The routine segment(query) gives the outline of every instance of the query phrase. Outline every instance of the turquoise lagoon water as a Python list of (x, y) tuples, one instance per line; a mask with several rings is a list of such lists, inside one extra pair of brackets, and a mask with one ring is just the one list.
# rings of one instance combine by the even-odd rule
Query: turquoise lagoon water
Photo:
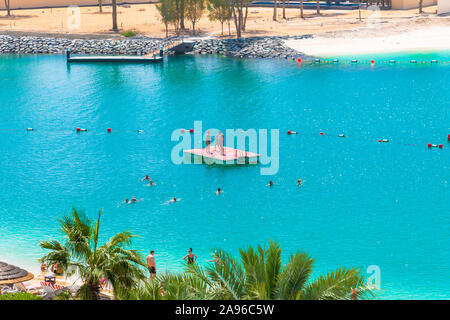
[[(36, 259), (42, 254), (37, 241), (58, 235), (56, 219), (75, 205), (94, 217), (99, 208), (103, 208), (102, 237), (127, 229), (140, 236), (133, 245), (145, 254), (155, 249), (159, 270), (180, 270), (188, 248), (193, 247), (201, 262), (211, 258), (211, 248), (218, 247), (237, 253), (237, 247), (277, 240), (283, 247), (285, 259), (297, 249), (309, 251), (316, 259), (315, 274), (332, 270), (339, 266), (358, 266), (364, 271), (371, 265), (379, 266), (381, 273), (382, 298), (402, 299), (415, 298), (450, 298), (450, 206), (450, 145), (446, 140), (450, 125), (450, 67), (443, 65), (341, 65), (299, 66), (290, 60), (235, 60), (213, 56), (203, 57), (173, 57), (159, 65), (125, 65), (91, 64), (67, 66), (63, 56), (2, 57), (0, 61), (0, 259), (36, 270), (38, 266)], [(260, 165), (227, 168), (202, 165), (174, 165), (169, 154), (176, 143), (169, 140), (173, 129), (193, 127), (194, 120), (203, 120), (203, 128), (280, 129), (280, 166), (276, 176), (260, 176)], [(145, 201), (132, 205), (119, 204), (133, 195)], [(157, 185), (151, 188), (139, 180), (148, 173)], [(426, 148), (428, 142), (445, 144), (443, 150)], [(165, 204), (173, 195), (182, 199), (179, 203)], [(226, 191), (222, 197), (215, 196), (217, 186)], [(75, 127), (89, 128), (88, 132), (76, 134)], [(299, 177), (305, 182), (301, 189), (295, 185)], [(301, 133), (294, 136), (284, 134), (289, 129)], [(274, 188), (265, 187), (269, 179), (275, 182)], [(382, 138), (390, 139), (391, 143), (377, 143)], [(36, 128), (33, 132), (26, 132), (27, 127)], [(347, 138), (337, 138), (342, 132)], [(108, 126), (114, 131), (106, 134)]]

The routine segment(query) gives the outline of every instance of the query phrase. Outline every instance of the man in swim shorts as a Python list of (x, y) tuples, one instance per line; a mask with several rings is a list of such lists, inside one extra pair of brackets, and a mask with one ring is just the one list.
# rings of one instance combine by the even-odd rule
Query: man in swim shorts
[(148, 268), (150, 275), (150, 279), (156, 276), (156, 265), (154, 257), (154, 250), (151, 250), (149, 255), (147, 256), (146, 260)]

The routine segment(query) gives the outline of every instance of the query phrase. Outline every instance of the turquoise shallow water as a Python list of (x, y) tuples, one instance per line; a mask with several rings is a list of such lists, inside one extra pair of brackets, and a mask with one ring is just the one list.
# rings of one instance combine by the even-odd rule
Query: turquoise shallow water
[[(210, 249), (217, 246), (235, 252), (238, 247), (274, 239), (280, 242), (286, 256), (297, 249), (308, 250), (316, 259), (316, 272), (327, 272), (339, 266), (380, 266), (383, 298), (403, 299), (416, 298), (450, 298), (449, 185), (450, 144), (445, 140), (450, 131), (449, 93), (450, 67), (443, 65), (378, 65), (373, 69), (367, 65), (330, 65), (297, 67), (295, 62), (266, 60), (235, 60), (217, 57), (174, 57), (160, 65), (66, 65), (63, 56), (0, 57), (0, 258), (36, 270), (40, 251), (37, 242), (55, 235), (58, 218), (75, 204), (94, 216), (99, 207), (104, 209), (102, 233), (106, 236), (127, 229), (141, 236), (134, 244), (146, 254), (151, 249), (156, 250), (158, 269), (180, 270), (188, 247), (193, 247), (201, 262), (210, 258)], [(201, 165), (174, 165), (169, 158), (174, 142), (169, 141), (173, 129), (193, 127), (194, 120), (203, 120), (203, 128), (253, 128), (280, 129), (280, 169), (274, 177), (260, 176), (258, 166), (224, 168)], [(133, 196), (145, 200), (133, 205), (120, 205), (121, 200)], [(150, 189), (140, 180), (148, 172), (157, 185)], [(428, 142), (445, 144), (443, 150), (425, 148)], [(168, 205), (164, 203), (173, 196), (181, 198), (181, 202)], [(226, 191), (222, 197), (215, 196), (217, 186)], [(75, 127), (89, 128), (88, 132), (76, 134)], [(299, 131), (299, 135), (285, 135), (287, 129)], [(305, 182), (301, 189), (295, 185), (299, 177)], [(377, 143), (380, 138), (389, 138), (391, 143)], [(276, 182), (272, 189), (265, 186), (268, 180)], [(26, 132), (27, 127), (36, 128), (34, 132)], [(347, 138), (337, 138), (343, 132)], [(106, 134), (108, 126), (114, 131)]]

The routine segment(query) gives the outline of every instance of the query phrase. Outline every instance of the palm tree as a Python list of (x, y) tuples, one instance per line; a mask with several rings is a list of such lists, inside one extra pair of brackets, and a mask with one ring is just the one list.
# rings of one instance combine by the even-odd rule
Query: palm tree
[(283, 4), (283, 9), (282, 13), (283, 15), (283, 19), (286, 19), (285, 8), (285, 4), (286, 0), (283, 0), (282, 6)]
[(103, 12), (102, 7), (102, 1), (104, 0), (98, 0), (99, 10), (100, 14), (101, 13)]
[(112, 3), (112, 16), (113, 24), (112, 31), (116, 32), (118, 31), (117, 20), (117, 0), (112, 0), (111, 5)]
[(316, 5), (317, 16), (318, 15), (320, 15), (320, 0), (317, 0)]
[(366, 284), (364, 278), (356, 268), (341, 268), (311, 280), (314, 260), (309, 254), (298, 251), (291, 255), (287, 264), (283, 266), (281, 258), (281, 249), (278, 243), (270, 242), (268, 249), (259, 246), (255, 249), (251, 247), (239, 250), (241, 260), (239, 261), (230, 254), (221, 250), (215, 250), (215, 262), (206, 267), (202, 267), (197, 264), (189, 264), (184, 274), (165, 274), (146, 282), (137, 289), (121, 297), (127, 299), (149, 299), (153, 300), (170, 299), (209, 299), (230, 300), (255, 299), (274, 300), (319, 300), (366, 299), (375, 296), (376, 291), (373, 287)]
[(423, 13), (423, 0), (419, 0), (419, 14)]
[(137, 287), (132, 290), (122, 291), (119, 295), (120, 299), (125, 300), (208, 300), (214, 298), (209, 292), (211, 291), (207, 289), (207, 283), (201, 279), (189, 273), (179, 273), (181, 274), (167, 272), (150, 279), (146, 279), (140, 283)]
[(126, 249), (131, 243), (134, 236), (127, 231), (119, 233), (112, 237), (100, 247), (98, 243), (101, 220), (101, 210), (99, 210), (97, 221), (92, 221), (83, 213), (73, 208), (71, 214), (65, 216), (59, 220), (65, 240), (64, 244), (56, 240), (39, 242), (41, 247), (51, 251), (42, 258), (49, 266), (57, 262), (66, 271), (70, 268), (75, 267), (83, 283), (77, 293), (78, 298), (89, 300), (95, 300), (99, 298), (100, 286), (103, 278), (112, 285), (114, 294), (135, 287), (139, 281), (145, 277), (141, 266), (146, 266), (137, 251)]
[(255, 249), (251, 246), (245, 249), (239, 249), (241, 262), (239, 262), (227, 252), (216, 250), (217, 263), (208, 267), (203, 271), (198, 266), (190, 265), (189, 272), (208, 282), (208, 287), (213, 288), (219, 299), (270, 299), (292, 300), (296, 299), (307, 300), (335, 300), (352, 298), (353, 289), (358, 291), (358, 298), (368, 298), (374, 296), (375, 292), (374, 288), (365, 284), (365, 280), (358, 270), (353, 268), (340, 268), (335, 271), (322, 275), (312, 282), (310, 278), (312, 273), (314, 260), (309, 254), (298, 251), (290, 256), (287, 265), (282, 266), (281, 254), (282, 250), (279, 244), (271, 241), (267, 249), (259, 246)]

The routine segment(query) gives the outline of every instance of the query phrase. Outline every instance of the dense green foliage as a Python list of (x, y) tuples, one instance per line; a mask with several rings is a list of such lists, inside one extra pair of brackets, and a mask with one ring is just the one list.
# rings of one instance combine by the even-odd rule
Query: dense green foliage
[(267, 248), (263, 247), (240, 249), (240, 262), (230, 254), (221, 250), (216, 250), (214, 262), (204, 268), (196, 264), (187, 265), (184, 273), (167, 273), (160, 275), (153, 279), (142, 282), (135, 290), (123, 292), (119, 295), (122, 299), (141, 300), (173, 300), (188, 299), (259, 300), (328, 300), (367, 299), (375, 296), (375, 288), (366, 284), (364, 278), (358, 270), (353, 268), (341, 268), (312, 280), (311, 277), (313, 269), (314, 260), (309, 254), (298, 251), (291, 255), (287, 264), (283, 266), (281, 258), (281, 249), (278, 243), (270, 242)]
[(136, 32), (132, 30), (130, 30), (120, 33), (122, 36), (127, 37), (132, 37), (137, 35), (137, 32)]
[(39, 296), (37, 296), (27, 292), (20, 292), (16, 293), (9, 293), (1, 295), (0, 296), (0, 300), (42, 300), (43, 298)]
[(54, 240), (40, 242), (41, 247), (50, 251), (41, 259), (49, 265), (59, 263), (66, 272), (71, 268), (75, 268), (83, 283), (77, 293), (78, 298), (89, 300), (99, 298), (102, 280), (106, 281), (112, 285), (115, 294), (118, 290), (128, 290), (134, 288), (144, 276), (144, 270), (139, 266), (145, 266), (141, 257), (136, 250), (125, 249), (131, 245), (133, 235), (127, 231), (118, 233), (105, 242), (101, 247), (98, 243), (101, 220), (101, 211), (99, 211), (97, 221), (92, 221), (83, 213), (79, 212), (74, 208), (71, 214), (65, 216), (59, 221), (65, 239), (64, 243)]

